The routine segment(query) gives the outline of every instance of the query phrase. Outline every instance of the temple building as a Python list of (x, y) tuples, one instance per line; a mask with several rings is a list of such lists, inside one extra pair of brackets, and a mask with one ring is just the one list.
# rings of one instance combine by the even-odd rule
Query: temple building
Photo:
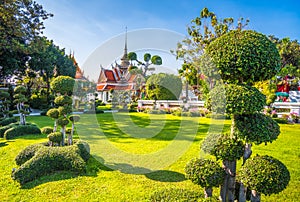
[(101, 66), (100, 73), (97, 83), (98, 100), (99, 99), (103, 101), (103, 102), (107, 102), (111, 99), (111, 95), (113, 91), (118, 90), (126, 91), (130, 91), (130, 92), (132, 96), (140, 94), (139, 93), (139, 87), (144, 79), (140, 77), (142, 76), (141, 75), (131, 74), (129, 70), (130, 70), (131, 65), (128, 59), (127, 46), (127, 35), (126, 33), (125, 44), (124, 53), (121, 59), (121, 64), (118, 64), (117, 62), (113, 65), (111, 65), (111, 69), (106, 69)]

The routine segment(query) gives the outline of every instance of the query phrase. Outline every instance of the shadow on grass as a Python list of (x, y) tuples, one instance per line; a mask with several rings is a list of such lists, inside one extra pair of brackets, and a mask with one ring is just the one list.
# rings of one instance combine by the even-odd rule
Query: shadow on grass
[(162, 182), (181, 182), (186, 180), (185, 176), (181, 173), (173, 171), (163, 170), (159, 170), (149, 173), (145, 174), (145, 176), (149, 179)]
[(0, 147), (8, 146), (7, 142), (0, 142)]

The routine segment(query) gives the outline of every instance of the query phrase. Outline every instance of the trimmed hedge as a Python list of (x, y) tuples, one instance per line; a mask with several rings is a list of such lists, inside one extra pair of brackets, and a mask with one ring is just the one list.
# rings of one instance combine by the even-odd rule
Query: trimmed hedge
[(20, 166), (33, 157), (40, 148), (44, 147), (44, 145), (42, 144), (33, 144), (35, 145), (30, 145), (28, 146), (19, 153), (15, 158), (15, 160), (16, 164)]
[(155, 191), (150, 197), (149, 201), (152, 202), (167, 202), (171, 201), (182, 202), (192, 202), (199, 201), (199, 199), (203, 198), (203, 194), (202, 194), (199, 192), (184, 189), (174, 188), (176, 189), (170, 188), (166, 189), (160, 190), (159, 191)]
[(240, 171), (239, 177), (242, 183), (251, 190), (255, 190), (263, 194), (268, 195), (280, 193), (282, 191), (286, 188), (290, 180), (290, 174), (286, 166), (281, 162), (277, 159), (270, 156), (259, 156), (257, 155), (251, 159), (247, 160), (245, 164)]
[(0, 126), (4, 126), (8, 125), (12, 123), (16, 123), (18, 121), (13, 117), (9, 118), (6, 118), (0, 121)]
[(41, 134), (41, 130), (35, 125), (31, 124), (33, 125), (18, 125), (14, 126), (11, 128), (5, 131), (4, 136), (5, 139), (11, 139), (15, 137), (21, 136), (29, 134)]
[(48, 135), (53, 132), (53, 128), (48, 126), (41, 128), (41, 133), (43, 134), (47, 134)]
[(50, 141), (54, 143), (56, 143), (60, 144), (62, 142), (63, 138), (63, 134), (60, 132), (52, 132), (54, 133), (50, 133), (47, 137), (49, 140)]
[(1, 127), (0, 128), (0, 137), (3, 138), (4, 136), (4, 134), (7, 130), (11, 128), (20, 125), (17, 123), (11, 123), (11, 124)]
[(55, 171), (62, 171), (62, 170), (75, 172), (78, 173), (84, 172), (86, 168), (86, 162), (89, 157), (89, 147), (87, 143), (80, 141), (78, 143), (71, 146), (61, 147), (48, 147), (41, 144), (32, 145), (27, 147), (22, 151), (19, 154), (16, 158), (16, 162), (19, 166), (21, 163), (21, 167), (12, 173), (12, 178), (17, 181), (22, 185), (37, 178)]

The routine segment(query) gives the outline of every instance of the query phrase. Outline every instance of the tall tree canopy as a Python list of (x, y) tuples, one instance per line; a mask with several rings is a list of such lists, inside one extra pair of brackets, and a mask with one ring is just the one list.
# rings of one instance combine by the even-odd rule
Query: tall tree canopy
[(34, 40), (37, 36), (41, 34), (44, 28), (43, 21), (52, 16), (52, 14), (47, 13), (42, 6), (34, 1), (30, 0), (4, 0), (0, 2), (0, 67), (0, 77), (4, 78), (21, 71), (25, 71), (25, 65), (29, 58), (28, 56), (30, 52), (29, 47), (29, 43)]

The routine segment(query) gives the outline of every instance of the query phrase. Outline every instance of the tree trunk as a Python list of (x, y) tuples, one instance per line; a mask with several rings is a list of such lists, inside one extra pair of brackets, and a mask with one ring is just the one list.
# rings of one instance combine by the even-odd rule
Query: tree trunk
[(65, 144), (66, 128), (66, 126), (63, 126), (62, 129), (62, 137), (63, 135), (62, 142), (62, 146), (66, 145)]
[(239, 197), (238, 201), (241, 202), (246, 202), (246, 194), (247, 188), (242, 184), (244, 183), (240, 183), (239, 196)]
[(260, 202), (260, 195), (257, 191), (253, 190), (251, 192), (251, 202)]
[(75, 125), (73, 121), (72, 123), (72, 127), (71, 132), (68, 136), (68, 144), (71, 145), (73, 144), (73, 137)]
[(206, 187), (205, 189), (204, 187), (204, 192), (205, 198), (207, 198), (212, 197), (212, 190), (213, 192), (212, 187)]
[(236, 165), (236, 161), (232, 161), (224, 160), (223, 163), (223, 167), (226, 173), (225, 180), (224, 178), (224, 182), (221, 186), (220, 193), (220, 200), (224, 202), (226, 201), (233, 202), (235, 197), (235, 187)]
[(53, 132), (56, 132), (57, 130), (57, 119), (54, 120), (54, 125)]

